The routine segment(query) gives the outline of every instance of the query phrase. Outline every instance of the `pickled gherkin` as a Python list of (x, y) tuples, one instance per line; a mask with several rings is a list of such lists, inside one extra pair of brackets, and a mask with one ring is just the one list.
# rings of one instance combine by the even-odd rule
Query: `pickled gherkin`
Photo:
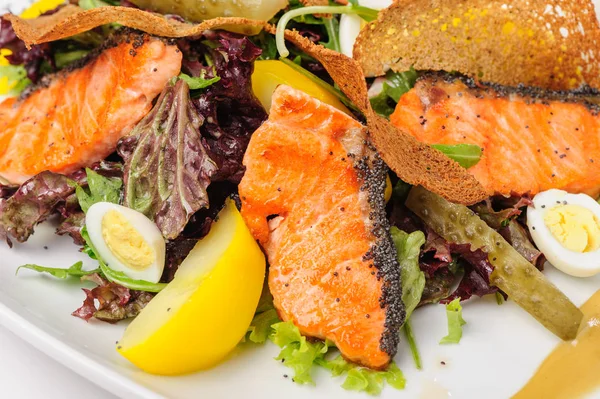
[(242, 17), (251, 19), (268, 21), (279, 11), (288, 5), (288, 0), (130, 0), (136, 5), (144, 9), (147, 9), (165, 14), (173, 14), (178, 15), (190, 21), (197, 22), (219, 17)]
[(465, 206), (451, 203), (439, 196), (420, 187), (414, 187), (407, 198), (406, 205), (438, 234), (451, 243), (462, 244), (470, 244), (472, 250), (480, 249), (488, 254), (489, 262), (495, 267), (490, 277), (490, 283), (505, 292), (512, 300), (529, 313), (548, 329), (565, 341), (576, 337), (583, 315), (577, 307), (533, 265), (520, 255), (503, 237), (490, 227), (470, 209)]

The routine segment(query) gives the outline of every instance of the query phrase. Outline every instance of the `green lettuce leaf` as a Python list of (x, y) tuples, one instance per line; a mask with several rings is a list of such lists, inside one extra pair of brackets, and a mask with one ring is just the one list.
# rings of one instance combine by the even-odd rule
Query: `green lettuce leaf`
[(10, 87), (8, 94), (12, 96), (16, 96), (20, 94), (24, 89), (32, 83), (27, 77), (27, 73), (23, 65), (0, 65), (0, 78), (8, 78), (8, 87)]
[(371, 105), (376, 113), (387, 118), (393, 113), (396, 105), (403, 94), (404, 94), (414, 87), (418, 74), (412, 67), (410, 70), (403, 72), (398, 72), (388, 71), (385, 76), (385, 80), (381, 92), (377, 95), (370, 98)]
[(422, 231), (416, 231), (409, 234), (393, 226), (390, 230), (395, 247), (397, 251), (397, 258), (401, 268), (402, 290), (402, 299), (406, 309), (406, 318), (408, 319), (419, 303), (425, 286), (425, 277), (419, 266), (419, 256), (421, 247), (425, 242), (425, 237)]
[(405, 388), (406, 381), (401, 371), (393, 361), (385, 371), (377, 371), (360, 367), (355, 367), (349, 370), (346, 379), (342, 385), (343, 389), (357, 391), (363, 391), (371, 395), (379, 395), (381, 392), (386, 382), (394, 388), (400, 390)]
[(272, 326), (277, 323), (281, 322), (275, 309), (270, 309), (260, 313), (257, 313), (254, 317), (248, 330), (249, 334), (248, 333), (247, 339), (254, 343), (261, 344), (265, 342), (273, 331)]
[(92, 243), (86, 228), (84, 227), (81, 232), (81, 234), (85, 242), (83, 252), (87, 254), (93, 259), (97, 260), (99, 264), (101, 273), (100, 274), (109, 281), (113, 282), (131, 290), (150, 292), (154, 293), (159, 292), (168, 285), (165, 283), (154, 283), (142, 280), (135, 280), (130, 278), (122, 272), (111, 269), (102, 259)]
[(301, 335), (299, 330), (291, 321), (274, 324), (271, 327), (274, 331), (269, 338), (282, 349), (276, 360), (281, 360), (285, 366), (292, 368), (294, 373), (293, 381), (299, 384), (309, 384), (314, 385), (312, 374), (313, 366), (323, 361), (324, 357), (328, 350), (328, 343), (320, 341), (312, 342), (307, 341), (306, 337)]
[(86, 167), (86, 171), (88, 186), (88, 190), (78, 185), (76, 188), (76, 195), (81, 208), (85, 213), (94, 204), (98, 202), (109, 202), (118, 204), (121, 199), (122, 180), (121, 179), (105, 177), (94, 171)]
[[(219, 81), (220, 77), (216, 76), (212, 78), (207, 79), (203, 76), (196, 77), (192, 77), (184, 73), (182, 73), (177, 77), (184, 81), (188, 84), (190, 90), (196, 90), (205, 88)], [(202, 75), (204, 75), (205, 73), (204, 69)]]
[(41, 273), (47, 273), (57, 278), (64, 279), (68, 277), (80, 277), (93, 274), (101, 272), (99, 268), (90, 271), (82, 270), (83, 262), (79, 261), (68, 268), (54, 268), (41, 266), (33, 264), (28, 264), (20, 266), (16, 271), (16, 275), (22, 269), (27, 269), (35, 271)]
[(462, 316), (462, 308), (460, 304), (460, 298), (456, 298), (451, 302), (446, 305), (447, 318), (448, 328), (448, 335), (442, 338), (439, 344), (452, 344), (459, 343), (462, 336), (462, 326), (467, 323)]
[(482, 152), (482, 148), (473, 144), (461, 144), (451, 145), (433, 144), (432, 147), (442, 152), (447, 156), (457, 162), (463, 167), (467, 169), (477, 164), (481, 158)]

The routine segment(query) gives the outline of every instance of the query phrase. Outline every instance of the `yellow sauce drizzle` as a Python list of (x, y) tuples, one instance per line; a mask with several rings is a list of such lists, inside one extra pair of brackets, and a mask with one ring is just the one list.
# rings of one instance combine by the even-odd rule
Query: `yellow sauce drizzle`
[(545, 360), (535, 374), (523, 389), (516, 394), (513, 399), (551, 398), (556, 399), (569, 399), (580, 398), (589, 393), (600, 386), (600, 291), (598, 291), (580, 308), (584, 314), (584, 319), (576, 340), (560, 343), (555, 349)]

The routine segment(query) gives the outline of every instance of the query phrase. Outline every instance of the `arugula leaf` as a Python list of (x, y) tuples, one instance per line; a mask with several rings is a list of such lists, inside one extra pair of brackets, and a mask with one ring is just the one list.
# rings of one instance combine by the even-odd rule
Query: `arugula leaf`
[(32, 83), (27, 77), (27, 73), (23, 65), (0, 65), (0, 80), (6, 79), (6, 85), (8, 88), (8, 94), (12, 96), (16, 96), (20, 94), (24, 89)]
[(249, 38), (263, 50), (261, 54), (258, 58), (260, 60), (277, 60), (277, 49), (275, 40), (274, 36), (262, 30), (258, 35)]
[(462, 336), (462, 326), (467, 323), (462, 317), (462, 308), (460, 304), (460, 298), (456, 298), (451, 302), (446, 305), (447, 316), (448, 322), (448, 335), (442, 338), (439, 344), (450, 344), (459, 343)]
[(20, 269), (26, 269), (33, 270), (40, 273), (47, 273), (57, 278), (64, 279), (68, 277), (81, 277), (87, 275), (95, 274), (100, 272), (100, 268), (88, 271), (82, 270), (83, 262), (79, 261), (68, 268), (54, 268), (41, 266), (33, 264), (28, 264), (20, 266), (16, 271), (15, 275), (17, 275)]
[(159, 292), (168, 285), (165, 283), (153, 283), (142, 280), (135, 280), (128, 277), (125, 273), (111, 269), (102, 259), (99, 255), (93, 244), (85, 227), (81, 230), (81, 234), (85, 242), (83, 252), (89, 255), (93, 259), (97, 260), (99, 264), (101, 273), (106, 279), (110, 281), (132, 290), (150, 292)]
[(328, 42), (324, 43), (320, 43), (325, 47), (336, 52), (341, 52), (341, 47), (339, 33), (339, 20), (335, 18), (324, 18), (324, 25), (326, 29), (328, 37)]
[(385, 76), (385, 80), (382, 85), (382, 88), (380, 93), (370, 98), (371, 105), (378, 114), (389, 118), (394, 111), (396, 105), (403, 94), (404, 94), (414, 87), (414, 85), (418, 76), (417, 72), (411, 67), (410, 70), (403, 72), (398, 72), (388, 71)]
[(389, 96), (382, 90), (378, 95), (374, 96), (369, 99), (371, 104), (371, 106), (376, 113), (389, 119), (389, 118), (395, 109), (390, 103), (391, 102)]
[(409, 319), (407, 319), (403, 327), (404, 332), (408, 342), (416, 368), (420, 370), (422, 369), (422, 364), (419, 351), (416, 343), (416, 339)]
[(188, 84), (190, 90), (197, 90), (205, 88), (219, 81), (220, 77), (216, 76), (212, 78), (208, 79), (204, 79), (205, 71), (203, 70), (202, 76), (198, 77), (192, 77), (184, 73), (182, 73), (177, 77), (184, 81)]
[(410, 70), (403, 72), (398, 72), (388, 71), (386, 74), (386, 80), (383, 85), (383, 91), (396, 103), (400, 100), (401, 96), (411, 90), (415, 85), (418, 75), (416, 71), (411, 66)]
[(86, 167), (86, 171), (88, 186), (87, 190), (77, 184), (76, 191), (76, 195), (80, 206), (85, 214), (93, 204), (100, 202), (109, 202), (118, 204), (121, 199), (121, 193), (122, 181), (121, 179), (105, 177), (94, 171)]
[(459, 144), (453, 145), (433, 144), (432, 147), (442, 152), (447, 156), (457, 162), (463, 167), (467, 169), (477, 164), (481, 158), (482, 148), (473, 144)]
[(289, 51), (286, 46), (285, 41), (284, 34), (287, 24), (292, 20), (303, 23), (323, 24), (323, 21), (314, 17), (317, 14), (352, 14), (357, 15), (369, 23), (377, 18), (378, 11), (352, 3), (347, 6), (338, 5), (324, 6), (318, 6), (300, 7), (292, 9), (283, 14), (277, 23), (276, 38), (277, 48), (281, 57), (285, 58), (289, 56)]
[(406, 318), (408, 319), (420, 301), (425, 285), (425, 274), (420, 270), (419, 263), (419, 258), (421, 246), (425, 243), (425, 235), (420, 230), (409, 234), (395, 227), (391, 227), (390, 232), (397, 251), (397, 257), (401, 270), (402, 292), (402, 299), (406, 309)]

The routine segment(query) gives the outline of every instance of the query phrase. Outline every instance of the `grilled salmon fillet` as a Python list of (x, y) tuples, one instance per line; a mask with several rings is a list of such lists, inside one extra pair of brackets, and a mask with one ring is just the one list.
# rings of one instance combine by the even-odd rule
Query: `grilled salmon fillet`
[(280, 316), (284, 321), (292, 320), (304, 335), (333, 341), (346, 359), (373, 368), (384, 368), (397, 351), (398, 332), (405, 315), (401, 298), (400, 271), (385, 215), (384, 195), (386, 167), (367, 142), (366, 128), (346, 114), (288, 86), (279, 86), (273, 96), (269, 119), (252, 136), (244, 160), (246, 171), (239, 188), (242, 205), (241, 213), (254, 236), (264, 248), (270, 264), (268, 283)]
[(130, 33), (121, 37), (81, 68), (51, 76), (46, 83), (23, 99), (9, 99), (0, 104), (0, 176), (9, 182), (19, 184), (45, 170), (66, 174), (103, 159), (115, 150), (118, 140), (129, 132), (138, 121), (150, 111), (153, 100), (162, 90), (168, 81), (180, 72), (182, 55), (175, 45), (171, 45), (162, 40), (143, 34)]
[(598, 116), (599, 107), (586, 101), (590, 97), (582, 93), (552, 92), (534, 89), (510, 88), (494, 85), (482, 85), (469, 79), (431, 73), (420, 79), (412, 90), (402, 96), (391, 118), (391, 122), (425, 143), (453, 144), (466, 143), (479, 145), (484, 150), (480, 162), (469, 170), (490, 194), (534, 194), (548, 189), (555, 188), (577, 193), (586, 193), (594, 197), (600, 195), (600, 120)]

